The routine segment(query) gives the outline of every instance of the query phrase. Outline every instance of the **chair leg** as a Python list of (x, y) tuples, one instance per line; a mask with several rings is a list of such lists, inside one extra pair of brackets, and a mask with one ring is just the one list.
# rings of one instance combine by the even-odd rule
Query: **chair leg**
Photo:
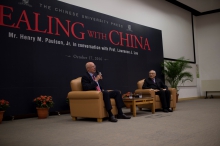
[(77, 120), (77, 117), (72, 117), (72, 120), (75, 121)]
[(172, 108), (173, 112), (175, 109), (176, 108)]
[(97, 122), (102, 122), (102, 118), (97, 118)]

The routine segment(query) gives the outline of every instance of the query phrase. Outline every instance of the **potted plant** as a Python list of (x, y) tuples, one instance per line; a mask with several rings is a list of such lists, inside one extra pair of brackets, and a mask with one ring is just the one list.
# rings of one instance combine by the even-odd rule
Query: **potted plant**
[(0, 102), (0, 124), (1, 124), (3, 117), (3, 115), (5, 111), (9, 106), (9, 102), (3, 99), (1, 99)]
[(47, 118), (49, 114), (49, 108), (52, 107), (53, 107), (54, 103), (51, 96), (48, 96), (42, 95), (38, 97), (37, 97), (33, 100), (36, 104), (37, 114), (38, 112), (38, 118), (41, 119)]
[[(123, 93), (122, 98), (126, 98), (130, 96), (132, 93), (130, 92), (128, 92), (124, 94)], [(126, 108), (130, 108), (130, 105), (125, 104)]]
[(165, 76), (165, 80), (170, 84), (171, 88), (176, 88), (177, 90), (177, 100), (176, 100), (178, 103), (178, 91), (177, 87), (179, 83), (183, 84), (188, 80), (192, 82), (193, 78), (191, 73), (184, 70), (193, 66), (190, 65), (188, 60), (183, 57), (182, 57), (174, 61), (170, 61), (166, 60), (162, 63), (163, 71), (162, 71)]

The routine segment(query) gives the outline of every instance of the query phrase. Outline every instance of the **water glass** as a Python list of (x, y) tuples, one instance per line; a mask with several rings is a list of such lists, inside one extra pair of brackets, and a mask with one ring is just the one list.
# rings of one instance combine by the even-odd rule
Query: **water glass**
[(132, 92), (130, 92), (129, 98), (132, 99)]
[(142, 93), (140, 91), (139, 96), (139, 98), (142, 98)]

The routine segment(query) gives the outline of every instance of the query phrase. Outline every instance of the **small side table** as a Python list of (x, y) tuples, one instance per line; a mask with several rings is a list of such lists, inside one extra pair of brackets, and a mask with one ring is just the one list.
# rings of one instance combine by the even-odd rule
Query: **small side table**
[(136, 115), (136, 107), (137, 105), (148, 104), (152, 104), (152, 108), (151, 110), (153, 115), (155, 112), (155, 103), (154, 98), (150, 97), (138, 98), (133, 98), (131, 99), (127, 97), (126, 97), (124, 98), (123, 99), (123, 100), (126, 106), (130, 106), (131, 112), (133, 112), (133, 117), (137, 116)]

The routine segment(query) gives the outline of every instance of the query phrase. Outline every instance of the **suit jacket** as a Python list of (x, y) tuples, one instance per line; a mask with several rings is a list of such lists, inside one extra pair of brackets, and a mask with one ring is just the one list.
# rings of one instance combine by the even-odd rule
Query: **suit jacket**
[(155, 89), (159, 89), (163, 88), (164, 89), (168, 89), (168, 87), (163, 83), (161, 79), (157, 78), (155, 78), (155, 84), (154, 81), (150, 78), (146, 78), (144, 81), (144, 83), (142, 87), (142, 89), (152, 89), (150, 88)]
[[(82, 77), (81, 81), (83, 90), (85, 91), (92, 90), (96, 90), (96, 88), (98, 85), (92, 78), (88, 72), (86, 72)], [(102, 89), (102, 88), (100, 84), (99, 84), (101, 91)]]

